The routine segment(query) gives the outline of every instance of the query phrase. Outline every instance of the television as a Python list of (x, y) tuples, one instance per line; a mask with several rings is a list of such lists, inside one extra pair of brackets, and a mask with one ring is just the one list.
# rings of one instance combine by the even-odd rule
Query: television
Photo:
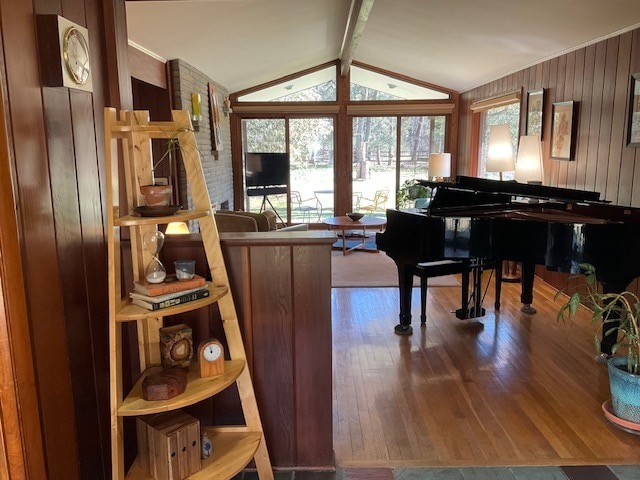
[(289, 155), (286, 153), (253, 153), (245, 153), (245, 168), (246, 184), (247, 188), (251, 188), (275, 186), (285, 186), (289, 184)]

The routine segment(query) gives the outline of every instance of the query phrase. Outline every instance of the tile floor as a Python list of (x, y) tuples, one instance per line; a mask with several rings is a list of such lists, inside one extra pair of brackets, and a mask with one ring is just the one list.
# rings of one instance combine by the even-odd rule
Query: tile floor
[[(625, 465), (623, 466), (605, 466), (519, 467), (415, 468), (396, 468), (392, 469), (380, 468), (340, 468), (333, 472), (296, 471), (292, 472), (275, 472), (275, 480), (640, 480), (640, 465)], [(236, 476), (233, 480), (258, 480), (258, 476), (255, 472), (245, 471)]]

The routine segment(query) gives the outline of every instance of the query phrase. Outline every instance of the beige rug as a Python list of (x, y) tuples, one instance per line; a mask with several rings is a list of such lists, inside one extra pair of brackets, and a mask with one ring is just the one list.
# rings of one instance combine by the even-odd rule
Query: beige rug
[[(336, 288), (345, 287), (398, 287), (398, 276), (396, 266), (392, 259), (382, 252), (374, 253), (356, 251), (345, 256), (338, 250), (332, 252), (332, 287)], [(460, 282), (452, 275), (430, 278), (428, 283), (429, 287), (448, 286), (460, 286)], [(419, 287), (419, 279), (415, 278), (414, 285)]]

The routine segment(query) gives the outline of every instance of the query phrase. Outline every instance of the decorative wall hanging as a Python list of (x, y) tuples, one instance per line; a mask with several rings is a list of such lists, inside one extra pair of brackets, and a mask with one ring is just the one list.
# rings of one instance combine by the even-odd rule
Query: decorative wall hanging
[(526, 135), (539, 135), (542, 139), (543, 131), (543, 117), (544, 95), (544, 89), (535, 90), (527, 92), (526, 123)]
[(627, 124), (628, 124), (627, 141), (627, 146), (632, 147), (640, 147), (640, 73), (631, 74), (630, 86), (629, 114)]
[(573, 160), (575, 129), (575, 122), (574, 122), (576, 102), (571, 101), (554, 103), (552, 109), (552, 126), (550, 148), (550, 157), (554, 159), (565, 160)]
[(220, 126), (220, 117), (218, 104), (217, 91), (215, 85), (211, 83), (208, 84), (211, 126), (212, 132), (212, 150), (221, 151), (223, 148)]

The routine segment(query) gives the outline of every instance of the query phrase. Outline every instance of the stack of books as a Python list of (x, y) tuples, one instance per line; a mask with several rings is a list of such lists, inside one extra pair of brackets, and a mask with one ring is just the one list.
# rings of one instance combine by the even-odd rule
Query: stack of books
[(151, 310), (157, 310), (197, 300), (208, 297), (210, 293), (207, 286), (204, 278), (198, 275), (189, 280), (178, 281), (174, 276), (168, 275), (164, 282), (156, 284), (149, 283), (145, 281), (138, 282), (134, 282), (134, 291), (129, 294), (131, 298), (132, 303), (141, 307)]

